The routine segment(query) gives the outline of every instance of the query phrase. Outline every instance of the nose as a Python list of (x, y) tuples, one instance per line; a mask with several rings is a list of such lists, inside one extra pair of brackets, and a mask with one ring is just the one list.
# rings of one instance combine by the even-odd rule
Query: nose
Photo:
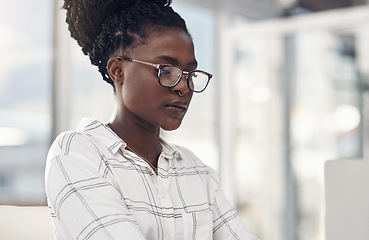
[(191, 92), (191, 91), (188, 86), (187, 83), (188, 74), (184, 73), (183, 73), (181, 78), (178, 84), (172, 88), (173, 93), (174, 92), (178, 92), (178, 91), (182, 93), (183, 95), (187, 93)]

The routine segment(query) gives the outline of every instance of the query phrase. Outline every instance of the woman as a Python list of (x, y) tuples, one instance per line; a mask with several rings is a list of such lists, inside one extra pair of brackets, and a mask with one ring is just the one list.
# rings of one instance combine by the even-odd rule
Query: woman
[(228, 202), (220, 188), (215, 173), (188, 150), (168, 143), (160, 138), (160, 129), (173, 130), (179, 127), (186, 112), (194, 92), (203, 92), (213, 75), (197, 69), (197, 63), (194, 53), (194, 46), (183, 19), (169, 6), (171, 2), (163, 1), (65, 0), (64, 7), (67, 11), (67, 21), (71, 35), (82, 48), (84, 54), (88, 55), (92, 64), (98, 67), (104, 80), (113, 86), (116, 98), (116, 110), (110, 122), (105, 124), (96, 120), (84, 119), (78, 130), (61, 133), (51, 146), (48, 156), (46, 171), (46, 188), (48, 200), (57, 239), (235, 239), (257, 239), (250, 234)]

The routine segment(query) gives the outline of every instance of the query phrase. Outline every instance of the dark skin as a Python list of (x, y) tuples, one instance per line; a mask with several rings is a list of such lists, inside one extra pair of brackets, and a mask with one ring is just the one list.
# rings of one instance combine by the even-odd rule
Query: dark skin
[[(118, 136), (125, 141), (130, 148), (136, 153), (147, 160), (156, 168), (158, 159), (161, 152), (160, 136), (160, 128), (167, 130), (174, 130), (179, 127), (186, 113), (193, 94), (189, 89), (185, 77), (173, 88), (164, 87), (159, 84), (157, 76), (157, 72), (154, 67), (127, 61), (120, 61), (113, 56), (108, 62), (107, 67), (111, 79), (113, 79), (116, 91), (116, 110), (109, 125)], [(157, 64), (167, 64), (179, 66), (186, 71), (196, 70), (197, 62), (194, 53), (194, 47), (191, 38), (182, 30), (174, 28), (163, 30), (155, 30), (150, 33), (144, 43), (134, 48), (116, 55)], [(184, 96), (178, 95), (179, 90)]]

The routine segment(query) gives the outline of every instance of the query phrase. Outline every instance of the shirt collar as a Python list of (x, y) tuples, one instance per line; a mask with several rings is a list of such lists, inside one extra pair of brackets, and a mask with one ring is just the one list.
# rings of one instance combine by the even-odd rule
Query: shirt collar
[(160, 138), (160, 139), (162, 146), (162, 151), (161, 155), (165, 158), (169, 160), (173, 159), (182, 160), (181, 152), (174, 147), (176, 146), (173, 146), (166, 142), (164, 139)]
[(114, 154), (123, 146), (124, 149), (126, 147), (126, 143), (114, 132), (108, 127), (104, 124), (97, 120), (89, 119), (90, 118), (85, 118), (80, 122), (79, 129), (80, 130), (91, 136), (92, 136), (98, 140), (103, 144)]
[[(124, 151), (127, 145), (117, 134), (104, 124), (97, 120), (92, 119), (88, 118), (81, 119), (81, 121), (78, 129), (95, 138), (107, 147), (113, 154), (117, 153), (120, 148)], [(161, 156), (169, 160), (173, 159), (182, 160), (181, 152), (174, 146), (166, 142), (164, 139), (160, 138), (162, 146), (162, 151)]]

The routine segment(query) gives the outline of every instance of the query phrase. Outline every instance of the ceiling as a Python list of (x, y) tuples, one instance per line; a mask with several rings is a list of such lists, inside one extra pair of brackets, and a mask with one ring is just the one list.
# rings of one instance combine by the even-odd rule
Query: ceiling
[(320, 11), (338, 8), (350, 7), (351, 6), (366, 4), (369, 3), (365, 0), (297, 0), (297, 6), (298, 6), (307, 10), (312, 11)]

